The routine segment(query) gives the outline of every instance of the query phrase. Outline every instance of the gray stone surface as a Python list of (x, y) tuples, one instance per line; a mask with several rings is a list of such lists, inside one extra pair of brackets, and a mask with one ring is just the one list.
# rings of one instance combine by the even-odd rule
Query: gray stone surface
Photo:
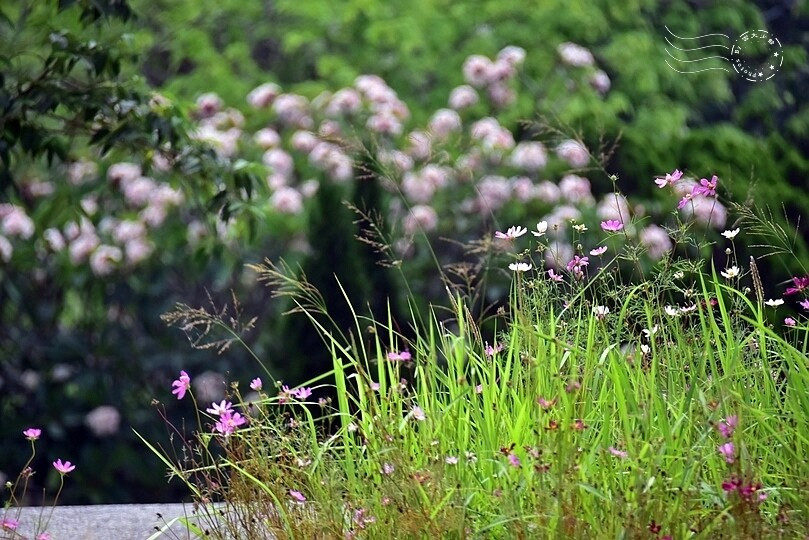
[[(134, 505), (58, 506), (54, 508), (46, 529), (37, 524), (48, 519), (51, 509), (34, 507), (12, 508), (5, 511), (0, 507), (0, 518), (11, 518), (19, 520), (19, 527), (15, 532), (23, 536), (9, 535), (9, 531), (0, 530), (0, 539), (11, 539), (18, 540), (22, 538), (34, 540), (35, 533), (45, 530), (50, 533), (53, 540), (146, 540), (156, 534), (159, 529), (166, 529), (163, 533), (155, 538), (159, 540), (191, 540), (199, 537), (190, 533), (187, 528), (174, 518), (194, 518), (192, 504), (143, 504)], [(202, 523), (206, 521), (203, 516)]]

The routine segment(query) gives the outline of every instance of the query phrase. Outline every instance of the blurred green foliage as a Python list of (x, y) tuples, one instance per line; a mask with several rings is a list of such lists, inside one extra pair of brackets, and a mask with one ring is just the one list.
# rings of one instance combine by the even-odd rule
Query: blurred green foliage
[[(415, 121), (422, 121), (435, 109), (445, 105), (449, 89), (463, 82), (457, 68), (469, 54), (491, 55), (508, 43), (528, 50), (523, 78), (534, 96), (526, 95), (499, 120), (512, 127), (541, 115), (553, 122), (580, 132), (591, 148), (599, 148), (599, 142), (620, 139), (620, 146), (606, 167), (620, 177), (619, 187), (629, 192), (651, 195), (650, 177), (679, 166), (703, 175), (716, 172), (737, 200), (746, 198), (753, 179), (767, 187), (755, 189), (756, 203), (777, 208), (787, 201), (791, 217), (809, 212), (809, 195), (804, 188), (809, 171), (809, 101), (803, 96), (808, 83), (809, 5), (804, 2), (732, 0), (720, 3), (685, 1), (636, 0), (620, 3), (603, 1), (441, 0), (282, 0), (258, 2), (219, 1), (209, 2), (136, 0), (132, 3), (148, 22), (134, 40), (147, 51), (141, 68), (147, 79), (172, 93), (189, 97), (213, 90), (230, 103), (239, 104), (250, 89), (271, 79), (285, 88), (312, 97), (320, 91), (349, 85), (359, 73), (378, 73), (411, 107)], [(730, 72), (715, 70), (692, 74), (677, 73), (666, 64), (665, 27), (684, 37), (717, 32), (734, 37), (749, 29), (767, 28), (783, 41), (785, 62), (779, 74), (768, 83), (750, 84)], [(548, 76), (558, 68), (556, 46), (569, 40), (589, 48), (613, 82), (608, 96), (602, 100), (594, 93), (572, 92)]]

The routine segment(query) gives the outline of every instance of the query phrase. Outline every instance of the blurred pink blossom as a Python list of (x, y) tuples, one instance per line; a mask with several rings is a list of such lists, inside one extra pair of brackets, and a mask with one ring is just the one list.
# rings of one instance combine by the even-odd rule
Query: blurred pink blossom
[[(68, 180), (72, 185), (77, 186), (85, 183), (88, 179), (97, 175), (98, 170), (98, 166), (95, 162), (83, 160), (79, 160), (70, 164), (68, 167)], [(140, 175), (139, 167), (136, 177)]]
[(563, 177), (559, 183), (559, 188), (563, 198), (572, 203), (594, 204), (594, 199), (591, 192), (590, 183), (588, 179), (574, 174), (568, 174)]
[(438, 109), (432, 116), (429, 122), (429, 130), (435, 137), (444, 138), (453, 133), (460, 131), (462, 126), (461, 119), (457, 112), (451, 109)]
[(662, 259), (663, 256), (673, 248), (672, 242), (667, 232), (661, 227), (655, 224), (651, 224), (639, 232), (639, 242), (647, 249), (649, 257), (655, 261)]
[(275, 147), (279, 145), (281, 141), (280, 135), (274, 130), (270, 128), (264, 128), (254, 132), (253, 139), (256, 144), (263, 149), (267, 149)]
[(559, 45), (557, 50), (563, 62), (571, 66), (577, 67), (590, 66), (594, 65), (594, 59), (591, 52), (586, 48), (571, 42), (566, 42)]
[(276, 83), (264, 83), (251, 91), (247, 96), (247, 102), (252, 107), (258, 109), (269, 107), (281, 92), (281, 88)]
[(223, 100), (215, 93), (211, 92), (209, 93), (205, 93), (199, 96), (196, 101), (196, 110), (200, 117), (207, 118), (220, 111), (223, 105)]
[(547, 153), (545, 147), (539, 142), (521, 142), (513, 149), (510, 159), (510, 164), (518, 168), (528, 171), (537, 171), (545, 167), (547, 160)]
[(507, 63), (515, 67), (522, 65), (526, 56), (526, 51), (521, 47), (510, 45), (505, 47), (498, 52), (497, 59)]
[(309, 102), (305, 97), (294, 94), (280, 94), (274, 101), (272, 107), (281, 122), (290, 125), (306, 129), (310, 128), (313, 123), (309, 113)]
[(326, 114), (332, 117), (355, 113), (359, 111), (361, 107), (361, 98), (357, 91), (351, 88), (343, 88), (334, 93), (326, 107)]
[(266, 150), (262, 157), (262, 162), (269, 167), (273, 173), (281, 175), (288, 178), (291, 177), (294, 170), (294, 163), (292, 158), (286, 151), (276, 148)]
[(93, 252), (90, 257), (90, 265), (94, 274), (101, 277), (108, 275), (114, 270), (117, 263), (121, 261), (122, 255), (121, 249), (115, 246), (105, 245), (100, 245)]
[(473, 106), (478, 103), (479, 97), (476, 90), (470, 86), (466, 85), (462, 85), (453, 89), (450, 93), (448, 101), (448, 105), (453, 109), (458, 110), (467, 108)]
[(488, 97), (494, 106), (502, 108), (512, 104), (516, 98), (516, 94), (514, 90), (504, 83), (500, 82), (489, 85), (487, 91)]
[(590, 85), (598, 92), (603, 95), (609, 91), (611, 87), (611, 81), (608, 75), (604, 71), (600, 70), (596, 70), (593, 74), (590, 75), (589, 80)]
[(290, 140), (290, 144), (292, 148), (300, 152), (308, 154), (319, 142), (318, 137), (312, 132), (304, 130), (297, 130), (292, 136)]
[(8, 236), (16, 236), (23, 239), (28, 239), (35, 233), (35, 226), (33, 221), (27, 214), (23, 208), (18, 206), (6, 203), (0, 204), (0, 232)]
[(405, 234), (412, 235), (419, 231), (428, 232), (435, 230), (438, 225), (438, 216), (436, 212), (431, 206), (418, 204), (412, 207), (404, 220), (403, 226)]
[(508, 202), (511, 197), (511, 184), (507, 179), (501, 176), (493, 175), (483, 177), (478, 185), (478, 196), (477, 200), (479, 209), (484, 212), (495, 212)]
[(303, 210), (303, 197), (300, 192), (293, 188), (286, 186), (282, 186), (274, 192), (270, 198), (270, 203), (276, 211), (287, 214), (300, 214)]
[(487, 57), (480, 55), (470, 55), (465, 61), (462, 68), (464, 78), (467, 83), (475, 87), (481, 87), (487, 85), (490, 81), (491, 73), (493, 65), (492, 61)]
[(559, 144), (555, 150), (556, 154), (562, 159), (575, 168), (585, 167), (590, 162), (590, 157), (586, 148), (581, 144), (574, 140), (566, 140)]

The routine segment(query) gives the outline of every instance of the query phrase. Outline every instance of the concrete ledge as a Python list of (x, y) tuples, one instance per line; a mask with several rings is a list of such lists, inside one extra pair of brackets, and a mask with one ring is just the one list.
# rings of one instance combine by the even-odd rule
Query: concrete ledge
[[(125, 505), (60, 506), (54, 508), (51, 516), (51, 508), (29, 507), (0, 509), (0, 519), (7, 518), (19, 520), (19, 526), (16, 530), (17, 536), (6, 530), (0, 529), (0, 539), (34, 540), (35, 534), (46, 530), (50, 533), (53, 540), (146, 540), (154, 535), (161, 529), (166, 530), (158, 539), (189, 540), (200, 538), (192, 533), (175, 518), (188, 518), (195, 523), (205, 523), (209, 521), (203, 512), (200, 519), (195, 518), (193, 504), (133, 504)], [(44, 524), (50, 515), (47, 530), (37, 524)]]

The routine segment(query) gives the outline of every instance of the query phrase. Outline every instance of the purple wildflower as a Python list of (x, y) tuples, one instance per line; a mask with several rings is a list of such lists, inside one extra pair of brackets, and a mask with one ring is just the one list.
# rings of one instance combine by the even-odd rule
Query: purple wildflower
[(715, 196), (718, 181), (718, 177), (715, 175), (713, 175), (710, 181), (704, 178), (700, 179), (700, 185), (694, 187), (692, 192), (694, 195)]
[(716, 425), (717, 429), (721, 434), (725, 438), (730, 438), (732, 435), (738, 424), (738, 416), (734, 415), (730, 415), (725, 419), (721, 421)]
[(733, 463), (735, 459), (735, 446), (732, 442), (728, 442), (721, 445), (719, 445), (717, 449), (719, 453), (723, 455), (727, 463)]
[(172, 383), (173, 388), (172, 393), (176, 395), (178, 400), (183, 399), (187, 391), (192, 387), (190, 386), (191, 380), (188, 374), (183, 370), (181, 370), (179, 378)]
[(793, 277), (792, 279), (794, 287), (787, 288), (784, 294), (785, 296), (795, 294), (809, 288), (809, 276), (804, 277)]
[(618, 220), (607, 220), (601, 222), (601, 227), (604, 231), (609, 232), (616, 232), (621, 230), (624, 228), (624, 224)]

